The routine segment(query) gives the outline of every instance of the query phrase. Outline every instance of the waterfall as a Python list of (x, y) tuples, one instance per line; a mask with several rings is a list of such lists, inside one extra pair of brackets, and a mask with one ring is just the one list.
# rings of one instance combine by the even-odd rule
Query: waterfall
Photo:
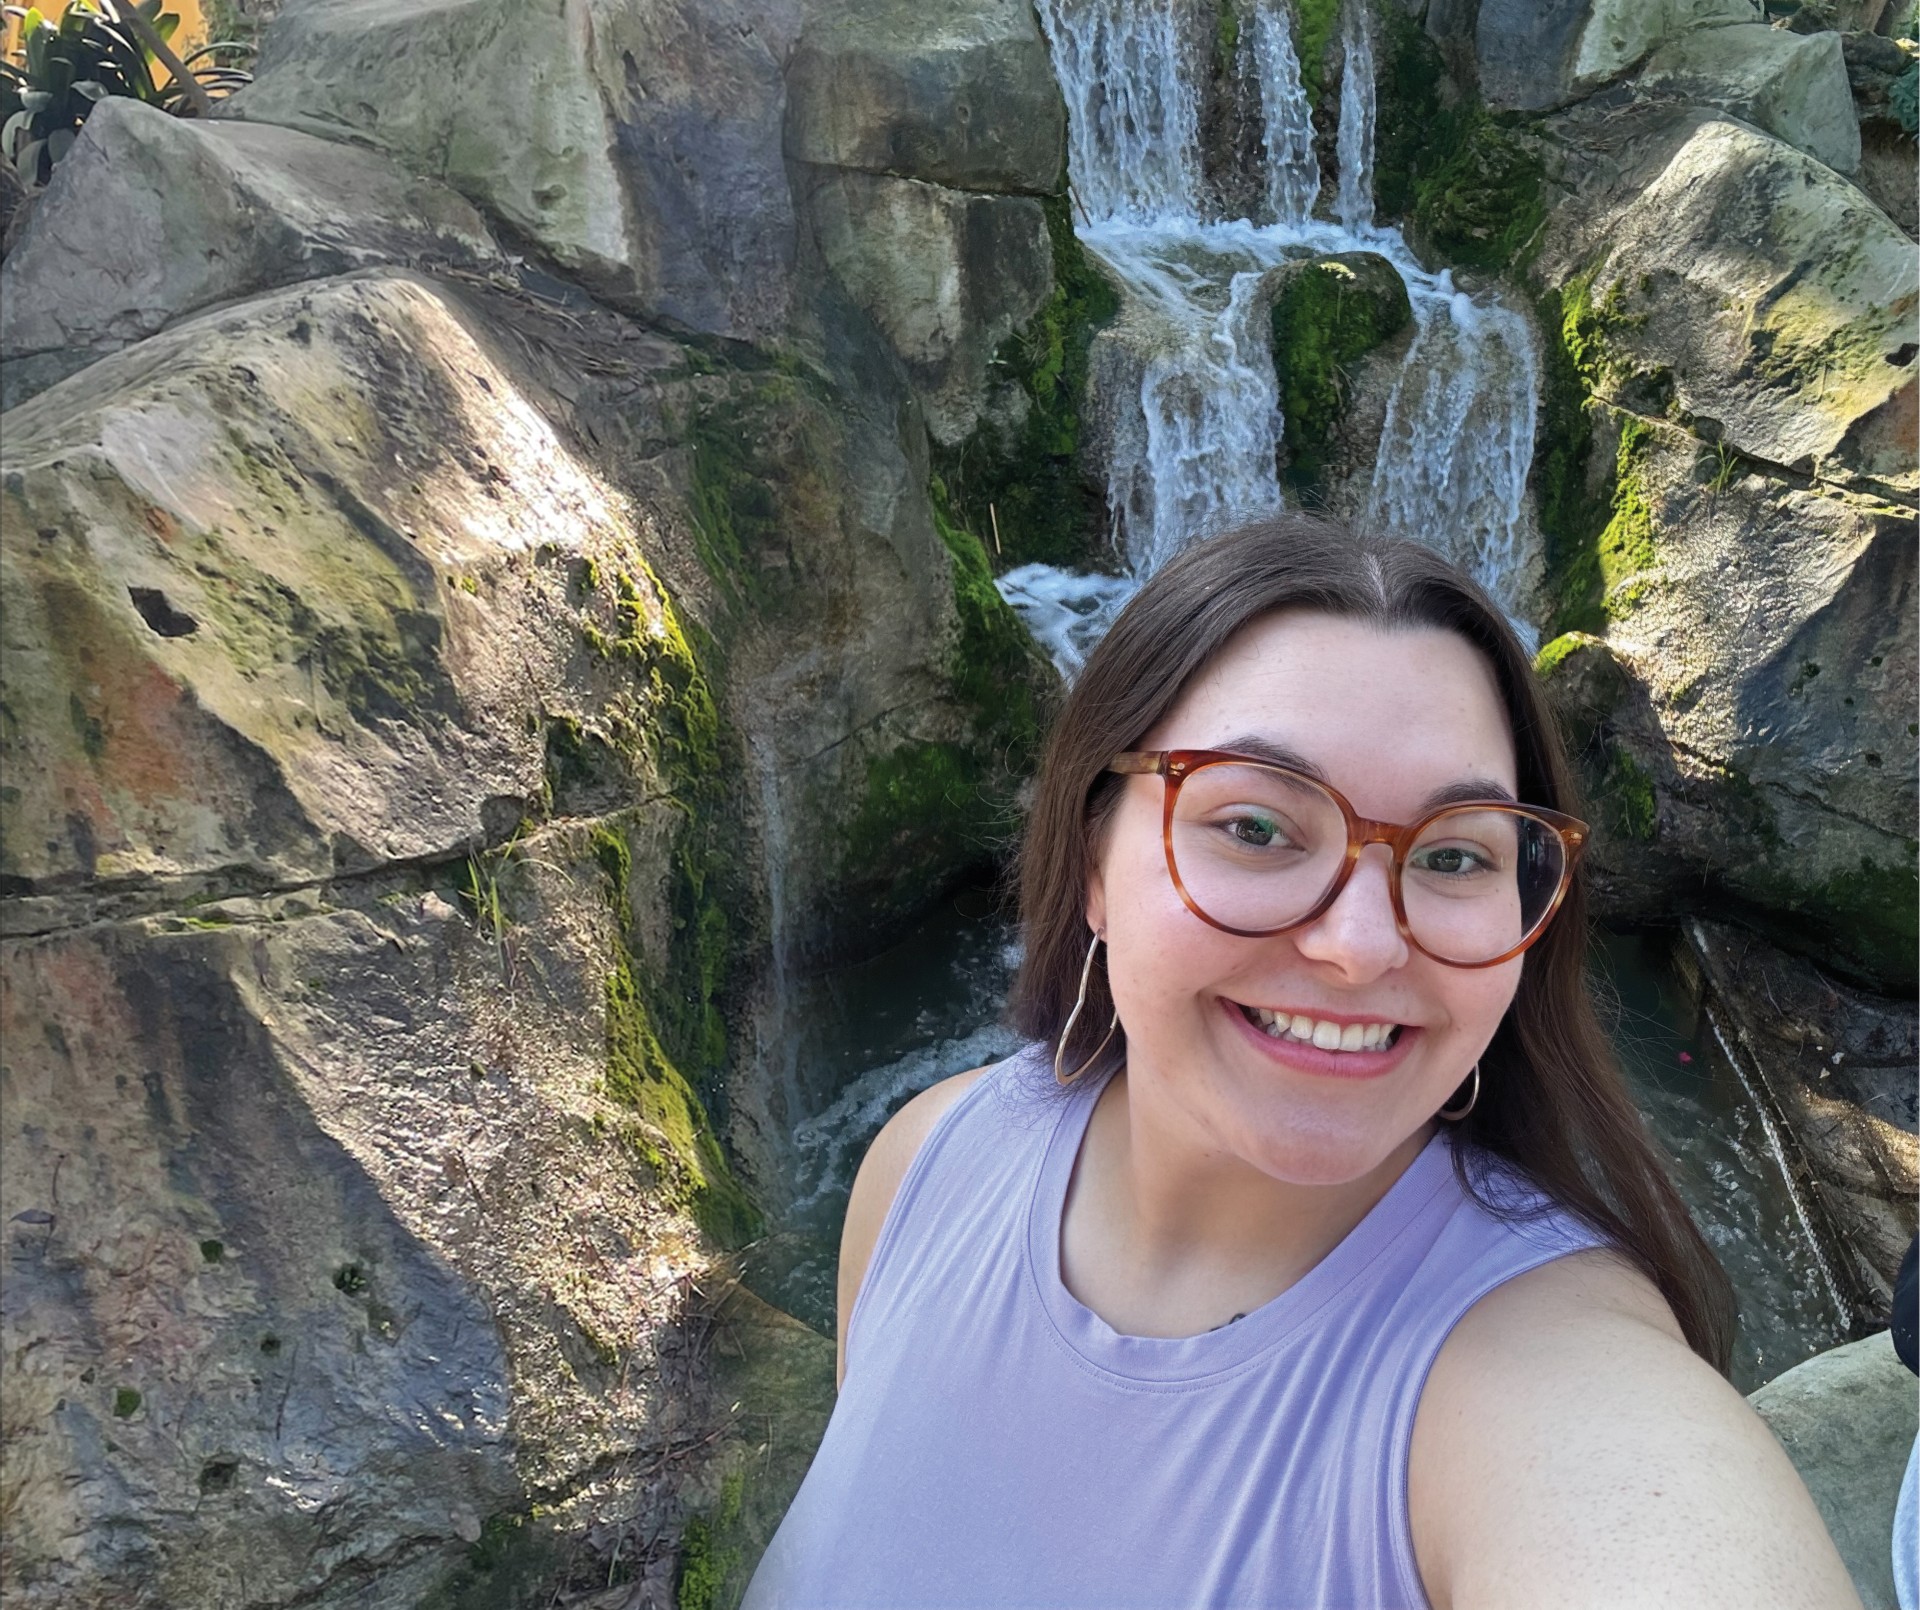
[(1267, 162), (1267, 200), (1277, 223), (1301, 225), (1311, 219), (1320, 191), (1320, 173), (1312, 142), (1311, 106), (1306, 95), (1293, 39), (1291, 13), (1282, 5), (1266, 4), (1256, 10), (1242, 37), (1260, 90), (1263, 118), (1263, 141)]
[(1382, 254), (1405, 280), (1417, 327), (1391, 396), (1364, 515), (1379, 528), (1436, 545), (1470, 570), (1517, 616), (1529, 573), (1525, 489), (1535, 422), (1538, 363), (1524, 317), (1489, 298), (1475, 299), (1420, 264), (1397, 230), (1373, 223), (1374, 52), (1364, 0), (1345, 6), (1333, 219), (1314, 216), (1324, 204), (1289, 0), (1254, 0), (1245, 8), (1238, 66), (1258, 76), (1270, 222), (1208, 216), (1198, 89), (1214, 10), (1193, 0), (1035, 0), (1070, 117), (1069, 170), (1079, 206), (1076, 234), (1121, 288), (1125, 350), (1139, 357), (1138, 396), (1104, 396), (1098, 410), (1108, 421), (1108, 504), (1126, 577), (1076, 577), (1030, 565), (1000, 579), (1001, 590), (1070, 677), (1131, 590), (1192, 539), (1282, 506), (1277, 470), (1286, 377), (1274, 373), (1268, 326), (1275, 269), (1289, 262), (1352, 249)]
[(1342, 36), (1344, 59), (1337, 142), (1338, 190), (1335, 216), (1349, 230), (1365, 233), (1373, 227), (1373, 161), (1375, 122), (1375, 76), (1369, 20), (1364, 0), (1346, 6)]
[[(1512, 591), (1525, 566), (1525, 490), (1536, 426), (1539, 362), (1530, 328), (1523, 316), (1496, 303), (1480, 304), (1454, 289), (1444, 274), (1414, 305), (1418, 333), (1389, 399), (1366, 512), (1371, 524), (1389, 533), (1434, 544), (1481, 583), (1513, 613)], [(1435, 511), (1446, 511), (1445, 524), (1434, 525)]]
[(797, 1040), (795, 1035), (790, 938), (786, 894), (786, 872), (791, 851), (787, 820), (781, 803), (778, 762), (771, 743), (757, 736), (748, 744), (758, 786), (766, 881), (771, 965), (768, 977), (768, 996), (761, 1013), (762, 1037), (773, 1053), (762, 1059), (784, 1101), (788, 1123), (805, 1110), (799, 1085)]
[(1187, 216), (1202, 187), (1197, 64), (1193, 60), (1191, 30), (1181, 27), (1179, 8), (1152, 0), (1040, 0), (1038, 11), (1069, 113), (1069, 171), (1082, 209), (1091, 219), (1146, 224)]

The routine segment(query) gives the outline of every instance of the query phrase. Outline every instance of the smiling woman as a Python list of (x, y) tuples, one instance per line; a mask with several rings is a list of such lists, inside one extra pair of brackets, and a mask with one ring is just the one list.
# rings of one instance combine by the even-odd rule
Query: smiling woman
[(1856, 1605), (1845, 1570), (1779, 1446), (1723, 1378), (1732, 1327), (1727, 1284), (1640, 1127), (1585, 993), (1580, 823), (1563, 753), (1524, 652), (1492, 602), (1428, 551), (1289, 516), (1194, 548), (1144, 587), (1088, 662), (1051, 738), (1022, 852), (1023, 967), (1013, 1006), (1029, 1050), (919, 1096), (875, 1140), (852, 1191), (839, 1271), (843, 1394), (813, 1467), (748, 1593), (755, 1607), (1272, 1606), (1276, 1608)]

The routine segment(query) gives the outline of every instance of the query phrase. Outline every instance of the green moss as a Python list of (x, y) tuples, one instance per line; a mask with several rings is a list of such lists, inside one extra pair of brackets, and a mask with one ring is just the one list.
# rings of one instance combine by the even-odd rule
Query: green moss
[(142, 1408), (143, 1396), (138, 1390), (122, 1386), (115, 1391), (112, 1408), (114, 1418), (129, 1419)]
[[(634, 972), (630, 881), (632, 852), (623, 834), (603, 823), (592, 832), (591, 849), (603, 874), (622, 940), (605, 987), (608, 1096), (636, 1113), (643, 1127), (635, 1142), (669, 1200), (687, 1211), (721, 1246), (738, 1247), (760, 1232), (761, 1218), (732, 1173), (701, 1098), (663, 1042)], [(673, 970), (684, 978), (687, 952), (692, 951), (690, 969), (701, 984), (682, 1020), (681, 1035), (693, 1039), (695, 1056), (713, 1058), (712, 1067), (723, 1071), (726, 1051), (724, 1021), (717, 1006), (730, 959), (723, 914), (710, 923), (711, 934), (676, 939), (669, 949), (683, 962)], [(676, 853), (676, 874), (683, 869), (683, 858)], [(655, 991), (655, 1002), (671, 993)]]
[(1442, 149), (1411, 178), (1412, 215), (1416, 237), (1452, 263), (1488, 271), (1504, 270), (1516, 265), (1533, 243), (1546, 216), (1542, 171), (1538, 161), (1482, 107), (1475, 105), (1456, 117), (1445, 118), (1433, 135)]
[(1240, 22), (1235, 0), (1217, 0), (1215, 40), (1215, 63), (1230, 69), (1238, 50), (1240, 39)]
[(1339, 16), (1341, 0), (1294, 0), (1297, 25), (1295, 43), (1301, 69), (1302, 85), (1311, 103), (1317, 107), (1324, 84), (1324, 58)]
[(1608, 813), (1611, 825), (1618, 836), (1631, 841), (1649, 842), (1657, 836), (1657, 802), (1652, 778), (1628, 750), (1616, 745), (1610, 749), (1607, 765), (1596, 800)]
[(203, 1239), (198, 1246), (204, 1261), (211, 1264), (222, 1262), (225, 1252), (223, 1243), (217, 1239)]
[(1094, 265), (1074, 235), (1068, 200), (1057, 196), (1044, 201), (1052, 251), (1054, 292), (1027, 326), (1001, 346), (995, 367), (1018, 384), (1028, 400), (1025, 420), (1015, 433), (985, 420), (961, 447), (935, 450), (934, 470), (946, 487), (955, 520), (976, 532), (999, 532), (1000, 557), (1008, 566), (1032, 561), (1084, 566), (1098, 547), (1107, 520), (1103, 489), (1085, 477), (1079, 454), (1090, 345), (1096, 332), (1118, 312), (1118, 293)]
[(1596, 644), (1599, 640), (1588, 634), (1576, 631), (1568, 631), (1556, 637), (1541, 647), (1534, 659), (1534, 669), (1541, 678), (1550, 678), (1570, 656), (1582, 649)]
[(692, 1517), (683, 1531), (675, 1590), (675, 1610), (718, 1610), (729, 1575), (740, 1562), (740, 1551), (725, 1541), (739, 1520), (744, 1489), (744, 1475), (736, 1471), (724, 1480), (720, 1500), (712, 1517)]
[(1375, 201), (1380, 217), (1403, 218), (1413, 212), (1416, 182), (1429, 176), (1457, 149), (1469, 109), (1446, 98), (1447, 68), (1433, 40), (1403, 6), (1380, 6), (1376, 19), (1380, 29), (1376, 45), (1376, 87), (1378, 102), (1375, 150)]
[(1000, 750), (1013, 770), (1023, 775), (1036, 763), (1042, 722), (1034, 700), (1035, 652), (1030, 635), (997, 589), (983, 542), (953, 519), (943, 484), (936, 479), (930, 488), (936, 528), (951, 558), (955, 599), (960, 631), (947, 667), (956, 696), (977, 714), (984, 742)]
[(1283, 399), (1289, 480), (1298, 487), (1318, 486), (1323, 481), (1328, 446), (1347, 405), (1347, 371), (1361, 357), (1406, 326), (1412, 317), (1408, 293), (1396, 270), (1379, 260), (1379, 273), (1370, 272), (1371, 262), (1324, 258), (1288, 276), (1271, 309), (1272, 350)]
[[(1784, 946), (1817, 959), (1821, 965), (1863, 985), (1884, 992), (1911, 993), (1916, 962), (1920, 960), (1920, 879), (1917, 875), (1915, 844), (1908, 840), (1905, 865), (1888, 864), (1863, 855), (1856, 865), (1817, 883), (1795, 884), (1790, 877), (1776, 878), (1766, 910), (1752, 912), (1752, 920)], [(1778, 859), (1769, 861), (1769, 872), (1778, 870)]]
[(1573, 545), (1580, 533), (1549, 530), (1549, 584), (1556, 598), (1555, 632), (1580, 631), (1603, 635), (1608, 621), (1634, 608), (1651, 588), (1658, 557), (1652, 496), (1641, 471), (1640, 460), (1656, 428), (1633, 415), (1622, 414), (1606, 522), (1588, 543)]

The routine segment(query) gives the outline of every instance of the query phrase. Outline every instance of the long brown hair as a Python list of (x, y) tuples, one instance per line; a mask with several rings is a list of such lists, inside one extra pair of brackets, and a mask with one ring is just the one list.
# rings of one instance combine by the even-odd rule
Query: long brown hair
[[(1525, 650), (1500, 610), (1479, 587), (1426, 547), (1353, 533), (1323, 518), (1288, 513), (1195, 545), (1159, 572), (1133, 598), (1089, 658), (1052, 731), (1016, 864), (1025, 954), (1009, 1008), (1019, 1030), (1051, 1045), (1068, 1021), (1086, 954), (1085, 895), (1100, 831), (1123, 782), (1105, 770), (1113, 755), (1134, 748), (1172, 707), (1190, 681), (1241, 628), (1275, 610), (1297, 607), (1388, 628), (1436, 628), (1456, 633), (1480, 650), (1494, 670), (1514, 736), (1520, 800), (1577, 815), (1582, 807), (1559, 731)], [(1483, 1057), (1480, 1098), (1454, 1132), (1470, 1144), (1455, 1148), (1464, 1182), (1491, 1211), (1507, 1214), (1484, 1166), (1487, 1155), (1515, 1166), (1550, 1198), (1604, 1235), (1649, 1276), (1669, 1303), (1692, 1349), (1725, 1374), (1735, 1318), (1730, 1283), (1669, 1181), (1659, 1150), (1647, 1135), (1593, 1006), (1584, 970), (1588, 933), (1584, 879), (1577, 873), (1558, 914), (1529, 952), (1516, 995)], [(1094, 968), (1086, 1006), (1064, 1052), (1069, 1067), (1092, 1056), (1114, 1013), (1103, 962)], [(1088, 1077), (1124, 1058), (1123, 1031)]]

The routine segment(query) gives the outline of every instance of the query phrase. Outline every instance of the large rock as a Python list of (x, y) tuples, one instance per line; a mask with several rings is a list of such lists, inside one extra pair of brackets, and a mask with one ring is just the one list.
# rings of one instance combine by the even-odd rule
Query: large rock
[(713, 1264), (706, 1231), (737, 1233), (748, 1217), (677, 1058), (688, 806), (714, 785), (713, 708), (674, 607), (639, 541), (653, 524), (545, 421), (533, 389), (445, 292), (407, 273), (373, 270), (200, 316), (98, 363), (5, 416), (4, 939), (0, 944), (1, 1207), (11, 1240), (2, 1350), (10, 1593), (31, 1608), (413, 1604), (486, 1536), (491, 1554), (564, 1525), (646, 1525), (669, 1550), (680, 1518), (673, 1492), (638, 1475), (648, 1457), (725, 1443), (727, 1417), (678, 1318), (685, 1287)]
[[(1488, 105), (1498, 110), (1538, 111), (1560, 106), (1620, 76), (1665, 41), (1695, 29), (1761, 20), (1758, 0), (1540, 0), (1481, 0), (1474, 25), (1474, 56), (1481, 92)], [(1430, 11), (1427, 28), (1441, 38), (1463, 31), (1470, 13), (1456, 3)]]
[(1854, 174), (1862, 160), (1860, 131), (1838, 33), (1797, 35), (1755, 23), (1698, 31), (1669, 42), (1648, 61), (1636, 85), (1641, 93), (1721, 108), (1794, 146), (1843, 174)]
[(621, 498), (581, 468), (457, 309), (425, 280), (374, 270), (370, 275), (282, 291), (225, 313), (207, 314), (86, 371), (6, 416), (8, 768), (12, 776), (0, 872), (12, 894), (165, 890), (169, 897), (278, 888), (453, 854), (507, 832), (544, 788), (543, 684), (558, 682), (577, 645), (555, 634), (532, 590), (512, 589), (493, 607), (468, 589), (507, 559), (548, 572), (623, 537), (634, 516)]
[(1647, 186), (1592, 212), (1543, 252), (1542, 271), (1586, 263), (1585, 291), (1603, 392), (1644, 412), (1664, 405), (1740, 455), (1802, 474), (1883, 491), (1916, 486), (1914, 309), (1920, 300), (1920, 266), (1911, 241), (1855, 187), (1803, 152), (1744, 124), (1716, 117), (1692, 126)]
[(810, 10), (803, 36), (787, 67), (786, 151), (800, 162), (922, 180), (963, 190), (1039, 194), (1059, 192), (1065, 143), (1065, 110), (1032, 9), (1019, 0), (820, 0)]
[(1885, 1331), (1809, 1359), (1753, 1393), (1749, 1399), (1780, 1440), (1809, 1489), (1850, 1572), (1866, 1610), (1897, 1610), (1891, 1567), (1894, 1510), (1917, 1428), (1915, 1380), (1896, 1355)]
[(269, 32), (255, 82), (225, 105), (230, 115), (373, 143), (406, 165), (464, 193), (603, 295), (691, 330), (750, 340), (768, 339), (783, 330), (791, 308), (794, 217), (782, 155), (783, 65), (799, 34), (799, 0), (567, 0), (536, 15), (518, 0), (447, 0), (425, 7), (399, 0), (304, 0), (287, 6)]
[(858, 306), (870, 315), (904, 365), (934, 441), (949, 446), (965, 440), (977, 423), (994, 378), (988, 370), (997, 349), (1041, 308), (1053, 290), (1052, 255), (1044, 209), (1036, 199), (971, 194), (921, 182), (857, 172), (822, 172), (807, 194), (807, 210), (816, 244), (830, 270)]
[(29, 214), (29, 222), (0, 269), (0, 404), (8, 408), (103, 355), (154, 333), (183, 315), (258, 290), (378, 264), (426, 265), (482, 273), (504, 271), (507, 261), (473, 206), (443, 186), (413, 177), (373, 152), (263, 125), (175, 118), (130, 98), (109, 98), (97, 106)]
[(1549, 645), (1541, 660), (1579, 739), (1601, 829), (1592, 862), (1604, 906), (1616, 915), (1651, 919), (1698, 910), (1702, 897), (1733, 903), (1782, 941), (1889, 993), (1910, 988), (1915, 962), (1915, 874), (1911, 830), (1916, 811), (1912, 687), (1920, 668), (1910, 601), (1916, 593), (1912, 521), (1891, 510), (1828, 495), (1753, 471), (1674, 429), (1628, 422), (1628, 452), (1607, 440), (1603, 455), (1616, 466), (1615, 521), (1599, 540), (1606, 580), (1607, 641)]

